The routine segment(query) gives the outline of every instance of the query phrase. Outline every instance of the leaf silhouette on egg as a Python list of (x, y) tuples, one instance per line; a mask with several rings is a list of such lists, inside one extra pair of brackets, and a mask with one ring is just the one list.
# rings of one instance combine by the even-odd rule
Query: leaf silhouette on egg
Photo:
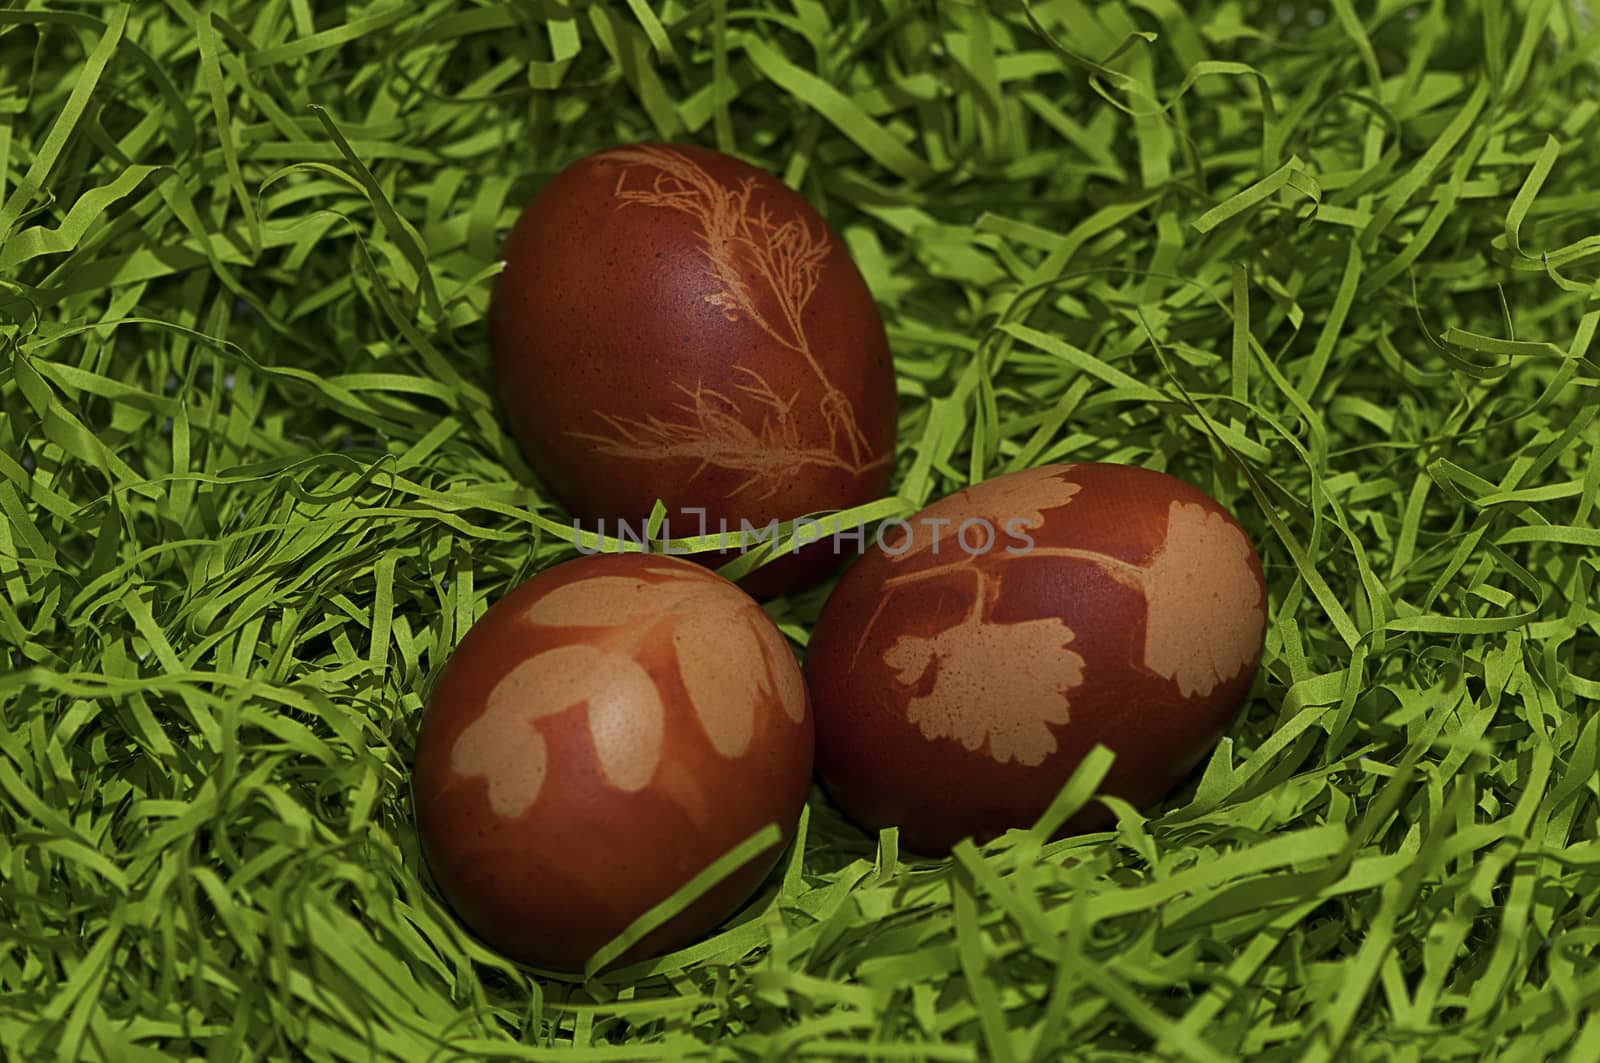
[[(750, 624), (728, 624), (725, 617), (711, 611), (696, 611), (681, 618), (674, 626), (672, 636), (681, 675), (702, 728), (716, 750), (728, 758), (742, 755), (748, 748), (753, 735), (755, 707), (767, 684), (766, 676), (747, 666), (748, 662), (761, 656)], [(707, 653), (707, 645), (717, 648)]]
[[(1016, 473), (982, 483), (986, 512), (982, 516), (993, 524), (996, 542), (1004, 542), (1017, 529), (1035, 530), (1045, 522), (1045, 512), (1068, 504), (1081, 489), (1081, 485), (1061, 478), (1062, 468)], [(922, 553), (959, 536), (960, 522), (952, 522), (935, 528), (925, 525), (912, 530), (908, 548), (889, 555), (892, 560), (902, 560)], [(969, 486), (944, 501), (953, 503), (970, 492)]]
[[(750, 668), (749, 661), (764, 659), (753, 624), (741, 623), (728, 624), (726, 616), (710, 611), (698, 611), (681, 618), (673, 629), (673, 641), (678, 653), (680, 673), (705, 734), (720, 754), (729, 757), (741, 756), (748, 750), (754, 731), (755, 709), (763, 697), (777, 694), (767, 669)], [(708, 644), (717, 647), (714, 652), (706, 652)]]
[(787, 642), (775, 625), (759, 623), (752, 626), (762, 647), (772, 685), (771, 690), (790, 719), (797, 724), (804, 720), (807, 704), (807, 695), (802, 675)]
[[(1219, 514), (1197, 504), (1174, 502), (1169, 509), (1166, 537), (1159, 551), (1140, 575), (1147, 607), (1144, 655), (1146, 667), (1177, 684), (1183, 696), (1207, 695), (1220, 683), (1234, 677), (1250, 664), (1259, 648), (1265, 625), (1265, 612), (1258, 581), (1249, 563), (1254, 551), (1245, 535)], [(1198, 564), (1196, 558), (1214, 559), (1211, 564)]]
[(569, 645), (543, 652), (518, 664), (490, 691), (484, 713), (463, 730), (452, 750), (452, 767), (463, 776), (481, 776), (489, 780), (489, 803), (497, 814), (511, 818), (522, 814), (536, 802), (546, 773), (547, 759), (544, 741), (534, 726), (535, 720), (587, 704), (589, 729), (603, 774), (614, 786), (634, 793), (647, 784), (660, 757), (663, 735), (663, 707), (655, 683), (631, 656), (584, 645)]
[[(583, 706), (597, 760), (606, 779), (619, 789), (636, 793), (649, 783), (659, 765), (664, 737), (664, 707), (656, 682), (633, 655), (638, 641), (665, 625), (692, 707), (711, 745), (724, 757), (737, 757), (747, 752), (753, 736), (756, 710), (763, 697), (774, 697), (794, 722), (804, 719), (805, 694), (786, 644), (765, 626), (759, 605), (735, 588), (708, 583), (698, 572), (664, 567), (645, 570), (653, 579), (598, 577), (561, 586), (538, 599), (524, 615), (541, 626), (634, 629), (633, 639), (619, 639), (608, 648), (585, 644), (561, 646), (536, 654), (514, 667), (491, 689), (483, 715), (463, 730), (452, 752), (452, 766), (462, 775), (488, 778), (490, 807), (503, 816), (519, 816), (536, 802), (547, 769), (547, 751), (534, 721)], [(779, 653), (789, 655), (790, 668), (782, 668)], [(765, 668), (750, 669), (751, 660), (763, 661)]]
[(690, 219), (699, 231), (699, 251), (716, 290), (702, 298), (730, 321), (746, 321), (766, 335), (787, 357), (801, 360), (822, 392), (816, 404), (828, 438), (806, 432), (795, 408), (800, 396), (780, 394), (757, 369), (741, 365), (742, 380), (721, 392), (700, 381), (675, 384), (684, 399), (676, 404), (677, 418), (598, 415), (607, 431), (570, 433), (608, 456), (654, 461), (672, 458), (696, 462), (691, 480), (709, 466), (732, 470), (746, 477), (729, 491), (728, 498), (756, 490), (764, 500), (780, 494), (800, 464), (836, 468), (856, 476), (891, 461), (892, 455), (875, 455), (850, 399), (833, 381), (816, 354), (805, 327), (805, 313), (821, 283), (832, 246), (825, 230), (802, 217), (779, 217), (757, 194), (763, 179), (748, 176), (732, 186), (716, 178), (690, 155), (662, 145), (636, 145), (608, 150), (595, 159), (619, 168), (614, 192), (618, 208), (671, 210)]
[(901, 636), (883, 655), (902, 685), (918, 685), (933, 670), (932, 689), (909, 700), (908, 716), (927, 739), (952, 738), (974, 752), (987, 742), (990, 756), (998, 762), (1016, 761), (1025, 765), (1038, 765), (1058, 747), (1050, 726), (1065, 724), (1069, 718), (1069, 691), (1083, 682), (1083, 658), (1068, 647), (1075, 634), (1057, 617), (1014, 623), (984, 622), (975, 612), (963, 622), (931, 638)]
[[(768, 630), (759, 607), (752, 600), (741, 604), (740, 619), (730, 624), (725, 611), (705, 609), (685, 613), (674, 625), (673, 638), (681, 675), (703, 730), (718, 752), (727, 757), (741, 756), (748, 750), (754, 729), (756, 708), (763, 698), (776, 698), (785, 712), (795, 723), (804, 719), (805, 693), (786, 643)], [(750, 668), (751, 661), (763, 661), (764, 668)], [(786, 656), (791, 667), (785, 668), (779, 654)], [(707, 645), (718, 647), (715, 652), (706, 652)]]
[(526, 612), (526, 618), (534, 623), (552, 626), (619, 627), (643, 620), (648, 620), (683, 607), (686, 598), (679, 583), (685, 579), (685, 574), (669, 569), (650, 569), (650, 573), (662, 575), (661, 580), (645, 580), (616, 576), (596, 577), (560, 586), (537, 600)]
[[(1058, 607), (1065, 615), (1009, 624), (992, 621), (1010, 560), (1021, 557), (1090, 565), (1143, 600), (1143, 643), (1135, 657), (1095, 662), (1113, 672), (1133, 666), (1170, 682), (1184, 699), (1205, 698), (1252, 667), (1261, 650), (1266, 620), (1265, 591), (1254, 549), (1244, 531), (1225, 513), (1198, 502), (1170, 500), (1162, 542), (1143, 556), (1119, 556), (1098, 543), (1077, 545), (1068, 519), (1066, 533), (1035, 547), (980, 556), (965, 552), (928, 564), (912, 565), (881, 580), (879, 602), (863, 624), (848, 666), (853, 668), (870, 645), (872, 629), (897, 589), (940, 581), (947, 592), (968, 594), (970, 612), (962, 622), (932, 638), (901, 636), (880, 654), (900, 684), (918, 690), (906, 703), (906, 718), (928, 738), (953, 738), (974, 753), (985, 746), (995, 761), (1038, 765), (1058, 747), (1050, 726), (1068, 723), (1069, 692), (1086, 682), (1084, 657), (1068, 648), (1075, 635), (1065, 622), (1088, 623), (1095, 615), (1095, 596), (1071, 592)], [(970, 496), (954, 512), (997, 521), (1005, 533), (1040, 527), (1047, 512), (1072, 501), (1082, 486), (1061, 478), (1062, 469), (1041, 469), (984, 482), (980, 508)], [(891, 562), (929, 549), (937, 540), (924, 535), (911, 550), (884, 549)], [(1149, 506), (1139, 517), (1156, 516), (1161, 509)], [(961, 527), (948, 518), (944, 529)]]

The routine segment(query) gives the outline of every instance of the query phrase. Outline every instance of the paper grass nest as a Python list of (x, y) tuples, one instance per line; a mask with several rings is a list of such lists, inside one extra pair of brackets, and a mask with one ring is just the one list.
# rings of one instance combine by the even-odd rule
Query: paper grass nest
[[(1560, 0), (1505, 2), (822, 4), (187, 3), (18, 4), (0, 12), (0, 1052), (7, 1060), (1262, 1059), (1600, 1059), (1600, 656), (1597, 390), (1600, 43), (1583, 7)], [(739, 154), (799, 187), (842, 232), (885, 312), (903, 403), (894, 496), (865, 515), (902, 515), (973, 480), (1054, 460), (1112, 460), (1168, 469), (1232, 507), (1261, 548), (1272, 596), (1266, 660), (1247, 712), (1190, 785), (1148, 816), (1119, 805), (1116, 831), (1050, 843), (1024, 833), (932, 863), (901, 859), (892, 833), (869, 839), (814, 794), (799, 845), (732, 927), (683, 953), (572, 983), (520, 971), (468, 937), (438, 901), (421, 870), (406, 782), (429, 677), (489, 600), (572, 550), (563, 514), (538, 495), (489, 394), (484, 312), (501, 236), (527, 196), (565, 163), (603, 146), (647, 139), (685, 139)], [(788, 636), (803, 644), (820, 590), (768, 606)], [(1105, 764), (1089, 762), (1052, 814), (1081, 804)]]

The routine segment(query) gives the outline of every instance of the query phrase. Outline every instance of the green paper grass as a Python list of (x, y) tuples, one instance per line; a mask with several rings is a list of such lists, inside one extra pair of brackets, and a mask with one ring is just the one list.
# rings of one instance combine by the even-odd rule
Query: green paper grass
[[(1582, 1), (870, 4), (220, 3), (9, 5), (0, 18), (0, 1058), (20, 1060), (1190, 1060), (1592, 1060), (1600, 1056), (1600, 640), (1596, 325), (1600, 323), (1600, 31)], [(1115, 830), (1061, 841), (1025, 831), (930, 862), (858, 831), (815, 793), (802, 837), (761, 894), (719, 933), (677, 954), (569, 980), (503, 961), (461, 929), (427, 883), (411, 818), (408, 765), (429, 680), (489, 601), (576, 549), (496, 415), (483, 319), (500, 240), (523, 201), (567, 162), (616, 142), (685, 139), (737, 153), (795, 184), (839, 227), (885, 311), (903, 404), (894, 495), (839, 520), (903, 515), (973, 480), (1050, 461), (1129, 461), (1186, 477), (1232, 507), (1261, 548), (1272, 595), (1266, 661), (1247, 711), (1185, 788), (1147, 812), (1111, 800)], [(802, 645), (825, 588), (768, 607)], [(1097, 757), (1063, 793), (1045, 828), (1081, 806), (1106, 764)]]

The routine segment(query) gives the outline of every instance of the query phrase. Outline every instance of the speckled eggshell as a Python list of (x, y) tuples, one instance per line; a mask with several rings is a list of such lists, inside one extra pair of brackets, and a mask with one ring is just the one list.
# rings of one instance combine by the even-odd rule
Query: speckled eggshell
[[(507, 956), (541, 967), (575, 971), (601, 946), (719, 857), (769, 823), (777, 823), (787, 843), (807, 794), (813, 759), (813, 722), (798, 664), (781, 633), (754, 601), (727, 580), (682, 559), (640, 554), (584, 557), (546, 570), (497, 601), (458, 644), (431, 692), (416, 751), (413, 791), (423, 852), (441, 893), (468, 927)], [(751, 861), (622, 957), (635, 960), (685, 945), (732, 914), (757, 888), (781, 851), (776, 847)]]
[[(572, 164), (543, 186), (510, 231), (490, 303), (493, 370), (509, 423), (531, 465), (560, 501), (589, 528), (603, 518), (614, 535), (618, 519), (639, 527), (658, 497), (666, 500), (672, 535), (699, 535), (702, 509), (709, 534), (853, 506), (880, 497), (887, 489), (896, 433), (896, 396), (892, 362), (877, 305), (842, 241), (808, 202), (771, 174), (711, 150), (686, 145), (636, 144), (600, 152)], [(830, 544), (780, 559), (744, 582), (750, 592), (771, 595), (817, 581), (838, 566)]]
[[(1265, 586), (1257, 553), (1232, 516), (1204, 492), (1167, 474), (1112, 463), (1050, 466), (997, 477), (938, 501), (869, 551), (844, 574), (817, 621), (804, 668), (817, 718), (817, 764), (821, 781), (843, 809), (868, 829), (898, 824), (905, 847), (936, 856), (969, 835), (981, 841), (1034, 823), (1093, 745), (1105, 744), (1117, 757), (1100, 791), (1147, 807), (1180, 782), (1201, 760), (1240, 710), (1259, 662), (1265, 629)], [(1109, 821), (1098, 802), (1067, 824), (1068, 831), (1098, 829)], [(981, 524), (968, 525), (964, 550), (959, 536), (963, 523), (987, 520), (996, 531), (990, 550)], [(949, 521), (934, 533), (923, 520)]]

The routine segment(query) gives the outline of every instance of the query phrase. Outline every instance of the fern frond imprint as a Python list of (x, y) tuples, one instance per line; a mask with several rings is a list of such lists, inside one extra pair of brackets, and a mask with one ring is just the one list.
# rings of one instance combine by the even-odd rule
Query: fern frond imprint
[[(802, 218), (779, 219), (766, 203), (753, 204), (758, 179), (745, 177), (735, 188), (721, 183), (693, 160), (663, 146), (643, 145), (612, 150), (603, 157), (621, 165), (614, 192), (621, 208), (638, 207), (673, 210), (693, 218), (699, 228), (699, 248), (718, 290), (704, 298), (730, 320), (751, 322), (782, 349), (801, 359), (823, 389), (818, 408), (828, 432), (827, 446), (802, 440), (790, 415), (797, 399), (781, 399), (756, 370), (739, 367), (751, 380), (737, 389), (763, 409), (760, 429), (752, 430), (739, 415), (740, 402), (699, 383), (683, 390), (689, 401), (677, 405), (685, 419), (605, 417), (613, 437), (574, 432), (610, 456), (644, 459), (686, 457), (699, 459), (695, 475), (709, 465), (749, 473), (734, 494), (759, 486), (767, 498), (781, 489), (784, 476), (799, 465), (811, 464), (842, 469), (858, 475), (890, 459), (870, 457), (870, 441), (858, 423), (852, 401), (828, 378), (806, 335), (802, 317), (816, 291), (829, 250), (825, 236)], [(636, 172), (643, 168), (653, 175), (641, 182)]]
[(659, 417), (631, 418), (600, 414), (610, 431), (606, 434), (571, 432), (603, 455), (625, 458), (687, 459), (698, 462), (691, 478), (710, 466), (742, 472), (746, 476), (729, 494), (729, 499), (755, 489), (763, 501), (781, 491), (785, 476), (804, 465), (845, 468), (858, 472), (873, 465), (850, 466), (832, 448), (805, 445), (790, 414), (798, 398), (779, 396), (760, 375), (745, 367), (737, 367), (754, 381), (736, 386), (739, 392), (764, 410), (759, 425), (753, 428), (732, 412), (740, 407), (728, 394), (699, 384), (692, 388), (678, 386), (685, 399), (674, 406), (684, 419), (666, 420)]

